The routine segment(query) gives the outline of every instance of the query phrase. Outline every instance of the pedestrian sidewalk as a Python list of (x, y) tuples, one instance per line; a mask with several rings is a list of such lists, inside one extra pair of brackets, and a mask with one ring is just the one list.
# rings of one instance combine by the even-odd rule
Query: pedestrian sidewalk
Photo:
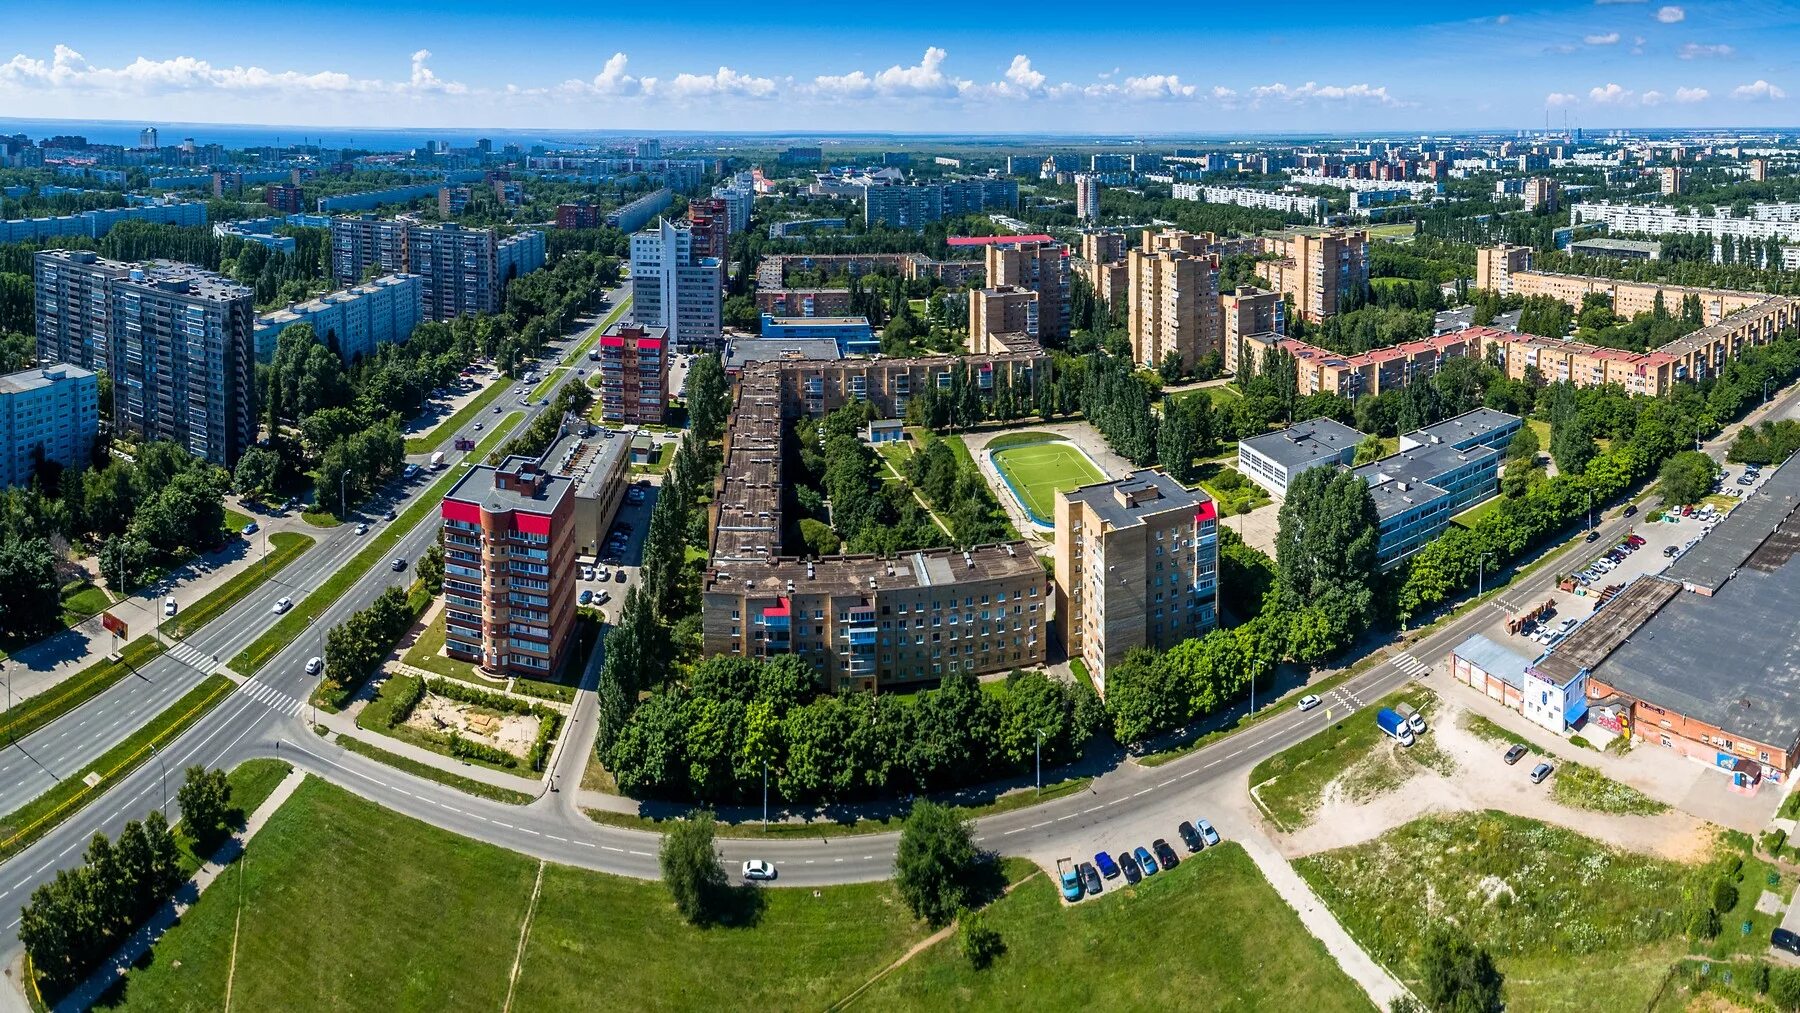
[[(132, 638), (152, 633), (163, 618), (163, 597), (174, 596), (180, 609), (195, 602), (263, 559), (267, 533), (297, 529), (319, 540), (324, 532), (304, 523), (295, 511), (289, 517), (258, 515), (257, 522), (263, 530), (252, 536), (232, 539), (218, 552), (197, 556), (155, 584), (109, 606), (107, 610), (127, 624)], [(125, 646), (127, 638), (116, 638), (104, 628), (99, 614), (75, 626), (12, 653), (7, 660), (13, 704), (43, 692)]]
[(131, 934), (113, 956), (56, 1005), (55, 1010), (89, 1010), (180, 918), (227, 868), (242, 856), (249, 842), (299, 786), (306, 776), (305, 772), (294, 768), (280, 783), (267, 799), (247, 818), (245, 828), (227, 838), (189, 881), (181, 885), (171, 899), (164, 903), (146, 924)]
[(545, 785), (541, 780), (507, 773), (476, 764), (470, 764), (396, 738), (359, 728), (347, 713), (332, 714), (321, 710), (316, 715), (317, 725), (340, 737), (352, 738), (386, 751), (463, 778), (536, 796), (544, 790)]
[(479, 683), (446, 676), (399, 661), (388, 665), (388, 671), (409, 675), (426, 680), (441, 680), (470, 687), (529, 704), (542, 705), (567, 715), (573, 706), (569, 703), (518, 692), (506, 687), (511, 681), (506, 684)]

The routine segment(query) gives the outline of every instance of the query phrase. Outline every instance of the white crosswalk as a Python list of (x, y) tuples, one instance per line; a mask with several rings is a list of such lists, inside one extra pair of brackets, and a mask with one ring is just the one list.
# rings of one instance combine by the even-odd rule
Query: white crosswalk
[(1420, 678), (1430, 672), (1431, 666), (1416, 659), (1406, 654), (1400, 654), (1394, 658), (1393, 663), (1395, 667), (1413, 678)]
[(178, 642), (164, 650), (165, 654), (181, 663), (200, 670), (210, 672), (217, 666), (210, 654), (206, 654), (192, 647), (184, 642)]
[(297, 716), (303, 707), (304, 702), (259, 680), (252, 680), (242, 684), (242, 690), (254, 700), (272, 710), (291, 716)]

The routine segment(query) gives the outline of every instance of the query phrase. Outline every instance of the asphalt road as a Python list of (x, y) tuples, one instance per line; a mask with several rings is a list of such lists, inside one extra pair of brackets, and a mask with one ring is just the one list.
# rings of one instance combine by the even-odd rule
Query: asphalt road
[[(278, 654), (258, 677), (170, 744), (164, 755), (172, 792), (183, 768), (193, 763), (227, 768), (247, 759), (272, 755), (393, 809), (460, 834), (560, 863), (642, 878), (655, 878), (658, 835), (596, 824), (574, 808), (572, 791), (547, 792), (526, 807), (490, 802), (411, 776), (325, 743), (310, 732), (297, 705), (312, 688), (301, 667), (315, 649), (304, 637)], [(1326, 694), (1326, 706), (1305, 713), (1286, 707), (1256, 725), (1160, 767), (1122, 765), (1095, 780), (1089, 791), (977, 821), (977, 838), (984, 846), (1009, 853), (1086, 855), (1101, 847), (1146, 843), (1151, 836), (1171, 836), (1176, 822), (1204, 814), (1238, 786), (1249, 766), (1308, 737), (1330, 721), (1363, 707), (1435, 665), (1455, 644), (1493, 620), (1500, 606), (1490, 600)], [(32, 888), (79, 858), (86, 840), (97, 831), (115, 835), (125, 820), (139, 818), (162, 802), (163, 769), (154, 762), (141, 767), (29, 849), (0, 866), (0, 910), (23, 903)], [(729, 868), (752, 856), (776, 863), (779, 885), (806, 886), (887, 878), (898, 835), (889, 833), (824, 839), (720, 840), (723, 859)], [(592, 732), (592, 688), (583, 691), (563, 747), (553, 761), (560, 785), (575, 786)], [(1588, 554), (1593, 546), (1578, 541), (1508, 590), (1509, 597), (1524, 601), (1547, 591), (1562, 565)], [(327, 612), (319, 627), (327, 628), (370, 600), (393, 576), (377, 567)], [(436, 533), (427, 522), (406, 538), (400, 553), (415, 557)], [(1616, 514), (1598, 525), (1601, 541), (1621, 538), (1633, 522)], [(1791, 413), (1800, 402), (1797, 386), (1756, 418)], [(0, 950), (16, 953), (15, 917)], [(1728, 442), (1723, 436), (1706, 447), (1721, 457)]]

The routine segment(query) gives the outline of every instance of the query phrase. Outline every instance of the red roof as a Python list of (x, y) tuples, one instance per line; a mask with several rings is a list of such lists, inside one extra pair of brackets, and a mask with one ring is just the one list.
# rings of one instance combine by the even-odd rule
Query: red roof
[(1209, 500), (1199, 505), (1195, 518), (1196, 522), (1201, 522), (1215, 520), (1217, 516), (1216, 504)]
[(1041, 242), (1054, 242), (1053, 236), (1042, 234), (1027, 235), (980, 236), (972, 237), (948, 237), (945, 243), (952, 247), (960, 247), (983, 246), (1010, 243)]

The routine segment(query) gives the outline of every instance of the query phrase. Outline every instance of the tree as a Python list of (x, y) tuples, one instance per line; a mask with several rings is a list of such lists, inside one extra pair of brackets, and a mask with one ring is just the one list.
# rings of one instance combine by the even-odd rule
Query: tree
[(177, 803), (187, 826), (188, 835), (201, 847), (209, 845), (219, 832), (229, 810), (231, 790), (226, 774), (222, 769), (207, 770), (204, 766), (197, 765), (187, 768), (185, 781), (177, 795)]
[(275, 451), (262, 447), (251, 447), (243, 453), (233, 473), (233, 489), (245, 499), (260, 500), (272, 494), (275, 489), (281, 467), (281, 458)]
[(1781, 1010), (1793, 1010), (1800, 1009), (1800, 969), (1788, 968), (1778, 968), (1771, 973), (1768, 993), (1769, 1001)]
[(1419, 959), (1422, 999), (1427, 1007), (1437, 1013), (1493, 1013), (1502, 1007), (1504, 979), (1486, 950), (1477, 946), (1459, 929), (1441, 924), (1427, 935)]
[(137, 589), (140, 579), (149, 566), (154, 554), (148, 543), (134, 535), (112, 535), (105, 539), (99, 551), (99, 561), (101, 576), (115, 594), (127, 594)]
[(1570, 413), (1566, 418), (1552, 424), (1550, 452), (1559, 472), (1564, 474), (1580, 475), (1598, 452), (1597, 446), (1589, 431), (1587, 424), (1579, 414)]
[(1353, 472), (1319, 468), (1304, 471), (1291, 485), (1280, 511), (1276, 554), (1280, 605), (1290, 611), (1314, 607), (1333, 619), (1332, 649), (1340, 648), (1366, 627), (1371, 610), (1379, 544), (1379, 518), (1367, 483)]
[(1505, 454), (1508, 465), (1519, 461), (1530, 463), (1541, 450), (1541, 443), (1535, 428), (1530, 425), (1523, 425), (1508, 443)]
[(960, 942), (962, 953), (975, 970), (984, 970), (1006, 952), (1006, 946), (999, 932), (987, 925), (984, 918), (979, 913), (968, 913), (961, 918), (959, 929)]
[(1355, 449), (1353, 461), (1353, 466), (1360, 466), (1380, 460), (1383, 455), (1384, 448), (1380, 437), (1371, 433), (1359, 441)]
[(661, 873), (678, 910), (692, 924), (704, 924), (714, 917), (727, 888), (727, 879), (715, 845), (715, 818), (710, 810), (695, 810), (685, 819), (676, 823), (664, 837), (659, 857)]
[(424, 584), (426, 592), (434, 596), (441, 592), (444, 575), (444, 551), (441, 544), (433, 543), (420, 558), (416, 566), (415, 574)]
[(959, 818), (953, 809), (925, 799), (915, 803), (904, 821), (895, 861), (895, 885), (914, 914), (936, 928), (946, 924), (963, 909), (974, 907), (977, 874), (988, 859), (974, 846), (972, 824)]
[(56, 555), (49, 541), (42, 537), (23, 537), (8, 533), (0, 543), (0, 628), (16, 635), (31, 635), (50, 631), (60, 625), (61, 611), (60, 585), (56, 575)]
[(1689, 450), (1675, 453), (1665, 460), (1659, 472), (1659, 493), (1665, 503), (1674, 505), (1695, 504), (1711, 491), (1719, 467), (1712, 457), (1702, 452)]

